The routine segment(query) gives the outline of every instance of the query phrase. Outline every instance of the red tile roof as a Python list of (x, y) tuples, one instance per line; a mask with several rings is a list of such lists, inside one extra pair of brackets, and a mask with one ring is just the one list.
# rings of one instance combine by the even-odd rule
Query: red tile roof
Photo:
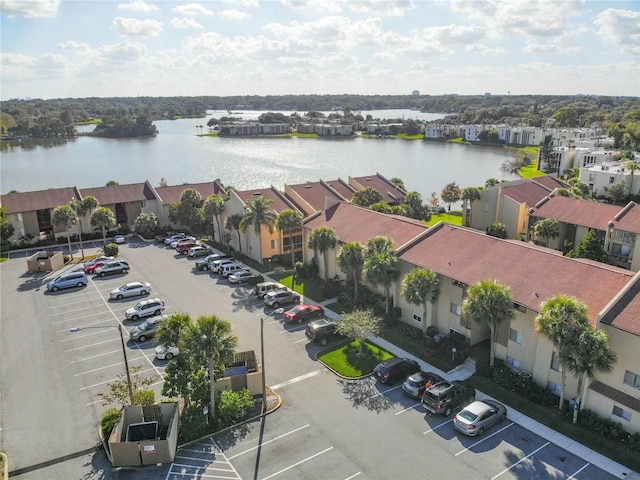
[(180, 185), (176, 185), (161, 187), (156, 187), (155, 190), (162, 200), (163, 205), (179, 202), (183, 192), (187, 189), (192, 189), (197, 191), (200, 193), (202, 200), (206, 200), (210, 195), (215, 194), (222, 196), (226, 194), (217, 181), (212, 182), (196, 183), (188, 183)]
[(607, 304), (632, 278), (633, 272), (608, 265), (583, 259), (572, 259), (563, 256), (556, 251), (517, 241), (503, 240), (472, 230), (440, 223), (433, 227), (415, 244), (398, 253), (402, 260), (418, 266), (430, 269), (437, 273), (471, 286), (482, 280), (493, 279), (510, 287), (512, 296), (515, 302), (535, 311), (539, 311), (542, 302), (552, 297), (562, 294), (575, 297), (587, 305), (591, 322), (595, 326), (598, 315)]
[(304, 222), (303, 227), (311, 230), (325, 225), (333, 229), (341, 242), (345, 243), (356, 241), (364, 244), (370, 239), (377, 236), (383, 235), (393, 240), (396, 249), (418, 236), (425, 233), (429, 227), (417, 221), (406, 217), (380, 213), (364, 208), (341, 202), (323, 211)]
[(634, 233), (640, 234), (640, 206), (633, 202), (628, 203), (614, 218), (611, 226), (616, 229)]
[(383, 201), (389, 204), (398, 204), (402, 203), (407, 193), (406, 191), (397, 187), (387, 179), (378, 173), (374, 175), (358, 177), (349, 177), (349, 184), (358, 190), (361, 190), (370, 187), (381, 193), (383, 197)]
[(311, 212), (304, 212), (308, 215), (321, 210), (325, 208), (325, 198), (328, 198), (334, 201), (343, 201), (345, 199), (338, 195), (323, 182), (319, 181), (317, 182), (309, 182), (302, 184), (286, 185), (291, 189), (309, 204), (314, 210)]
[(501, 188), (501, 194), (512, 199), (517, 202), (532, 207), (541, 200), (551, 193), (553, 190), (545, 186), (530, 179), (521, 179), (515, 181), (502, 184), (498, 184)]
[(640, 276), (636, 276), (623, 293), (616, 300), (602, 317), (601, 322), (619, 329), (632, 333), (640, 336)]
[(113, 205), (117, 203), (124, 203), (155, 199), (152, 187), (146, 182), (132, 184), (97, 187), (81, 189), (82, 197), (91, 196), (95, 197), (101, 205)]
[(273, 201), (272, 209), (278, 213), (288, 209), (296, 209), (297, 207), (287, 200), (282, 193), (273, 187), (269, 188), (249, 190), (236, 192), (243, 202), (254, 199), (258, 196), (263, 196)]
[(556, 220), (560, 222), (606, 231), (609, 223), (622, 209), (618, 206), (570, 198), (557, 195), (550, 195), (538, 203), (535, 207), (530, 210), (530, 215), (541, 218), (548, 218)]
[(325, 183), (333, 189), (340, 195), (348, 201), (352, 200), (355, 189), (348, 184), (348, 183), (341, 179), (336, 179), (338, 180), (325, 181)]
[(72, 200), (81, 198), (80, 193), (75, 187), (66, 187), (62, 188), (51, 189), (19, 193), (11, 193), (0, 196), (0, 203), (6, 210), (7, 214), (28, 212), (46, 209), (52, 209), (61, 205), (68, 205)]
[(545, 176), (536, 177), (532, 180), (552, 190), (559, 188), (566, 188), (568, 185), (564, 182), (556, 178), (549, 176), (545, 175)]

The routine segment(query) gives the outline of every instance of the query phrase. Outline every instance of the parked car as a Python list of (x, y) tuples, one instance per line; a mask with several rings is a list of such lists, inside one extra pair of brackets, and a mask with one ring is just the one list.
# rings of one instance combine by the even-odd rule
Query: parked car
[(175, 249), (178, 254), (187, 254), (189, 250), (197, 245), (195, 241), (187, 241), (183, 242), (179, 242)]
[(337, 323), (335, 320), (327, 318), (323, 318), (310, 322), (305, 329), (305, 334), (309, 341), (320, 343), (320, 345), (326, 345), (331, 338), (339, 336), (336, 331), (337, 327)]
[(183, 239), (187, 237), (187, 235), (183, 233), (176, 233), (164, 239), (164, 243), (167, 245), (170, 245), (174, 242), (176, 242)]
[(125, 311), (125, 315), (126, 319), (134, 320), (135, 321), (142, 317), (150, 316), (154, 315), (157, 316), (161, 314), (165, 307), (164, 302), (157, 298), (152, 299), (144, 300), (134, 305), (136, 306), (130, 308)]
[(61, 289), (67, 288), (78, 287), (82, 287), (87, 285), (89, 281), (87, 276), (84, 272), (80, 271), (71, 272), (62, 274), (58, 276), (54, 279), (47, 283), (47, 290), (55, 292)]
[(227, 263), (219, 267), (218, 274), (226, 278), (235, 273), (247, 269), (244, 265), (240, 263)]
[(126, 243), (126, 240), (124, 236), (122, 235), (115, 235), (113, 241), (117, 244), (122, 244)]
[(300, 296), (295, 292), (291, 290), (288, 289), (284, 290), (278, 290), (272, 291), (266, 294), (264, 298), (264, 303), (269, 306), (271, 306), (276, 309), (283, 305), (293, 303), (298, 303), (300, 300)]
[(215, 274), (219, 274), (220, 272), (220, 268), (226, 264), (237, 263), (236, 259), (232, 257), (228, 257), (221, 259), (215, 260), (209, 264), (209, 268), (211, 272)]
[(206, 270), (210, 269), (212, 262), (226, 258), (231, 258), (224, 254), (218, 254), (214, 253), (206, 256), (205, 258), (200, 259), (196, 261), (195, 266), (200, 270)]
[(321, 306), (317, 305), (311, 305), (302, 303), (298, 305), (285, 312), (283, 316), (285, 322), (290, 323), (301, 323), (312, 318), (319, 318), (324, 316), (324, 310)]
[(421, 370), (407, 377), (402, 386), (403, 391), (408, 395), (420, 400), (425, 389), (444, 380), (442, 377), (432, 372), (425, 372)]
[(143, 342), (149, 338), (151, 338), (155, 335), (160, 324), (170, 316), (165, 314), (166, 315), (161, 315), (155, 316), (146, 320), (139, 325), (135, 327), (130, 331), (129, 335), (130, 339), (139, 342)]
[(374, 369), (374, 374), (378, 380), (383, 383), (394, 384), (398, 381), (404, 379), (408, 376), (420, 370), (420, 367), (418, 363), (412, 359), (396, 357), (392, 357), (382, 362), (378, 363)]
[(86, 265), (84, 268), (84, 273), (87, 274), (94, 274), (96, 270), (96, 269), (109, 262), (109, 260), (102, 260), (94, 263), (90, 265)]
[(252, 286), (254, 286), (262, 282), (264, 282), (264, 277), (262, 274), (258, 273), (254, 273), (247, 279), (247, 283)]
[(84, 267), (85, 267), (96, 264), (97, 262), (104, 261), (106, 262), (115, 260), (116, 259), (112, 256), (98, 256), (84, 263)]
[(261, 282), (256, 284), (254, 291), (255, 295), (262, 298), (268, 293), (275, 290), (282, 290), (287, 288), (283, 284), (276, 282), (272, 282), (268, 281), (266, 282)]
[(159, 243), (164, 243), (165, 240), (177, 234), (177, 232), (176, 232), (171, 231), (166, 233), (157, 235), (155, 237), (155, 241)]
[(170, 360), (179, 354), (179, 348), (172, 345), (168, 346), (158, 345), (155, 350), (155, 357), (160, 360)]
[(193, 247), (188, 250), (187, 255), (192, 258), (201, 257), (208, 255), (210, 252), (209, 248), (199, 245)]
[(443, 414), (447, 417), (456, 409), (462, 406), (473, 402), (475, 398), (475, 389), (469, 385), (459, 381), (442, 381), (426, 389), (423, 393), (421, 401), (426, 410), (432, 414)]
[(110, 299), (115, 299), (119, 300), (126, 297), (137, 296), (143, 296), (149, 294), (151, 290), (150, 284), (146, 282), (130, 282), (117, 289), (112, 290), (110, 293)]
[(247, 280), (253, 276), (253, 275), (250, 271), (246, 270), (241, 270), (231, 274), (227, 277), (230, 283), (235, 284), (243, 283), (249, 281)]
[(454, 421), (454, 425), (455, 429), (466, 435), (473, 436), (481, 436), (485, 430), (489, 428), (496, 423), (503, 421), (507, 416), (507, 410), (505, 406), (494, 400), (487, 399), (482, 401), (474, 401), (468, 405), (455, 416)]
[(119, 273), (127, 273), (130, 268), (129, 264), (124, 261), (113, 261), (104, 264), (96, 269), (95, 272), (97, 275), (103, 277), (107, 275)]
[(180, 244), (188, 242), (194, 242), (194, 246), (195, 244), (196, 238), (191, 236), (186, 236), (178, 240), (171, 242), (170, 245), (171, 248), (176, 249)]

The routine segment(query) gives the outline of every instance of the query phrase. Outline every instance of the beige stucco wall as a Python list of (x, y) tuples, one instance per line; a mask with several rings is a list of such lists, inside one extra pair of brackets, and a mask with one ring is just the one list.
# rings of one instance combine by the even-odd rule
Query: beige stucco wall
[(504, 224), (507, 230), (507, 238), (514, 238), (519, 233), (520, 225), (520, 220), (521, 204), (508, 197), (503, 196), (501, 200), (501, 206), (499, 220), (500, 223)]
[(480, 190), (480, 199), (471, 203), (471, 227), (480, 230), (486, 230), (486, 227), (496, 222), (496, 214), (498, 207), (498, 201), (500, 190), (499, 188), (494, 187), (489, 189)]

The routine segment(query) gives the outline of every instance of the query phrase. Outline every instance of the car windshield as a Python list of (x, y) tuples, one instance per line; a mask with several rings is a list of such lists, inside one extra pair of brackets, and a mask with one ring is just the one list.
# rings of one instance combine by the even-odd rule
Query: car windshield
[(420, 383), (411, 379), (412, 378), (408, 378), (406, 381), (407, 384), (414, 387), (420, 387)]
[(388, 369), (387, 367), (381, 364), (379, 364), (377, 368), (377, 371), (382, 374), (383, 374), (387, 373)]
[(151, 324), (146, 321), (145, 321), (138, 326), (139, 330), (144, 331), (150, 330), (152, 326), (152, 324)]
[(147, 304), (138, 304), (133, 308), (138, 311), (144, 309), (146, 305)]
[(458, 416), (470, 422), (474, 422), (478, 417), (479, 416), (475, 414), (468, 410), (464, 410), (460, 412)]

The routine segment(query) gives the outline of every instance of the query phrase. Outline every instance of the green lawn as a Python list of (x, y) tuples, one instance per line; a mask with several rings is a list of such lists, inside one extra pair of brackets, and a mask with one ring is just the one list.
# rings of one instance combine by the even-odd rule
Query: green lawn
[(377, 346), (368, 342), (363, 346), (363, 351), (362, 356), (358, 356), (359, 348), (359, 342), (354, 341), (335, 349), (317, 358), (336, 372), (344, 377), (351, 378), (358, 378), (371, 373), (376, 365), (380, 362), (392, 357), (393, 355)]
[[(297, 278), (294, 289), (297, 292), (318, 302), (319, 302), (325, 299), (322, 291), (322, 281), (315, 278)], [(292, 287), (293, 275), (291, 271), (285, 271), (284, 273), (272, 275), (272, 278), (290, 288)]]
[(521, 178), (533, 178), (547, 175), (543, 172), (537, 169), (535, 164), (530, 164), (523, 167), (518, 170), (518, 172)]
[(432, 214), (430, 220), (425, 223), (429, 226), (432, 226), (441, 221), (446, 223), (455, 225), (462, 226), (462, 212), (458, 211), (446, 213), (440, 214)]

